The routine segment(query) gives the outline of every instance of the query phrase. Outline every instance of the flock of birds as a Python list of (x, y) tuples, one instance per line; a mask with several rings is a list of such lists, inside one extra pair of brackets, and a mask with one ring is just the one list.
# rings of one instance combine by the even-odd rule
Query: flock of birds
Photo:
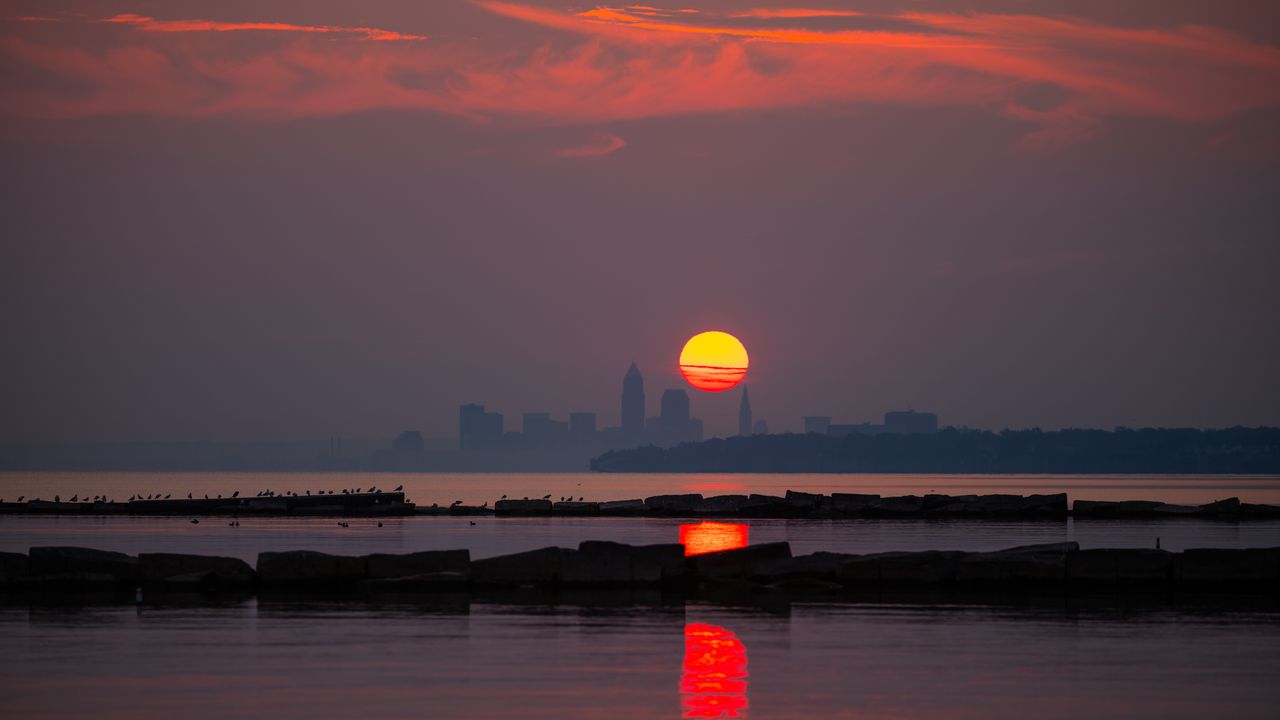
[[(373, 485), (366, 490), (362, 488), (334, 490), (317, 490), (315, 496), (342, 494), (340, 495), (372, 494), (377, 495), (385, 492)], [(279, 494), (272, 490), (263, 490), (256, 493), (256, 498), (291, 497), (309, 497), (314, 495), (308, 488), (303, 496), (293, 491), (289, 491)], [(128, 502), (172, 499), (172, 493), (162, 494), (157, 492), (145, 495), (139, 493), (129, 496)], [(82, 496), (76, 494), (67, 499), (68, 503), (86, 502), (96, 502), (109, 503), (113, 501), (106, 495)], [(203, 495), (203, 500), (216, 499), (223, 499), (223, 494), (217, 494), (212, 499), (207, 493)], [(238, 499), (241, 491), (235, 491), (229, 495), (227, 499)], [(53, 502), (62, 503), (61, 495), (53, 495)], [(185, 499), (192, 500), (196, 499), (193, 493), (188, 492)], [(16, 502), (21, 503), (26, 500), (25, 495), (19, 495)], [(403, 485), (400, 485), (390, 492), (403, 492)], [(33, 497), (31, 502), (40, 502), (40, 497)], [(0, 497), (0, 503), (4, 503), (4, 498)]]
[[(379, 494), (385, 492), (372, 485), (368, 490), (362, 488), (334, 490), (317, 490), (313, 496), (337, 495)], [(263, 490), (256, 493), (256, 498), (293, 497), (312, 497), (314, 492), (308, 489), (301, 495), (293, 490), (279, 494), (273, 490)], [(164, 500), (172, 499), (172, 493), (152, 493), (145, 495), (138, 493), (129, 497), (129, 502)], [(82, 499), (77, 493), (69, 498), (67, 502), (112, 502), (106, 495), (86, 496)], [(207, 494), (203, 494), (203, 500), (223, 499), (223, 494), (216, 494), (213, 499)], [(463, 500), (455, 500), (449, 506), (450, 510), (463, 505)], [(574, 502), (574, 496), (560, 496), (559, 502)], [(227, 523), (229, 527), (239, 527), (240, 523), (237, 518)], [(241, 496), (238, 490), (229, 495), (227, 499), (237, 499)], [(342, 528), (350, 528), (349, 522), (340, 521), (336, 524)], [(192, 500), (196, 499), (193, 493), (188, 492), (185, 499)], [(403, 485), (398, 485), (392, 492), (403, 492)], [(192, 517), (190, 524), (200, 524), (200, 520)], [(543, 495), (543, 500), (551, 500), (552, 494)], [(55, 495), (53, 501), (61, 503), (60, 495)], [(21, 503), (25, 500), (25, 496), (18, 496), (17, 502)], [(485, 501), (479, 508), (487, 508), (489, 502)], [(439, 509), (439, 505), (433, 502), (432, 509)], [(585, 498), (580, 496), (576, 502), (583, 502)], [(502, 494), (501, 499), (506, 500), (509, 496)], [(470, 526), (476, 526), (476, 521), (470, 521)], [(376, 527), (383, 527), (383, 522), (378, 522)], [(41, 498), (35, 497), (33, 501), (38, 502)], [(524, 496), (522, 500), (529, 500), (529, 496)], [(0, 498), (0, 503), (4, 502), (4, 498)]]

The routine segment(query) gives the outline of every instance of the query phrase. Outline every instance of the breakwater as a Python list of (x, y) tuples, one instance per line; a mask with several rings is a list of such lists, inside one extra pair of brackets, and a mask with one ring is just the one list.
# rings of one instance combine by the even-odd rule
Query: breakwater
[(34, 547), (28, 554), (0, 553), (0, 589), (16, 595), (76, 592), (132, 593), (136, 588), (165, 593), (286, 593), (389, 595), (512, 591), (653, 589), (693, 598), (724, 592), (816, 594), (838, 600), (842, 595), (908, 589), (999, 594), (1025, 589), (1069, 595), (1096, 592), (1173, 596), (1179, 593), (1245, 592), (1275, 597), (1280, 593), (1280, 548), (1242, 549), (1190, 549), (1177, 553), (1154, 549), (1082, 549), (1074, 542), (1022, 546), (993, 552), (928, 551), (855, 554), (821, 552), (793, 557), (788, 542), (775, 542), (689, 556), (681, 544), (636, 545), (588, 540), (575, 549), (552, 547), (473, 561), (466, 549), (394, 554), (346, 556), (307, 551), (261, 552), (254, 567), (237, 558), (165, 553), (125, 554), (78, 547)]
[(757, 494), (704, 496), (700, 494), (672, 494), (622, 500), (602, 501), (541, 498), (502, 499), (477, 505), (411, 503), (402, 491), (271, 495), (251, 497), (134, 499), (119, 502), (96, 498), (89, 501), (35, 500), (0, 503), (0, 514), (186, 516), (353, 516), (357, 517), (427, 515), (554, 516), (828, 519), (855, 518), (1003, 518), (1060, 520), (1067, 517), (1140, 519), (1209, 518), (1240, 520), (1280, 518), (1280, 506), (1242, 502), (1236, 497), (1199, 505), (1180, 505), (1151, 500), (1115, 501), (1069, 500), (1065, 493), (1023, 495), (1001, 494), (883, 496), (876, 494), (838, 493), (822, 494), (788, 490), (783, 496)]

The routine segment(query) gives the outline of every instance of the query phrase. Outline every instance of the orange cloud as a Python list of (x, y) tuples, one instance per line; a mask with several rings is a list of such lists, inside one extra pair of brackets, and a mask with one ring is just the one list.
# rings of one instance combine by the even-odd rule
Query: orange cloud
[(602, 132), (595, 135), (586, 143), (581, 145), (557, 150), (555, 154), (560, 157), (569, 158), (578, 158), (599, 157), (613, 153), (627, 145), (626, 141), (612, 133)]
[(204, 20), (177, 20), (165, 21), (126, 12), (100, 21), (106, 23), (127, 24), (148, 32), (214, 32), (259, 31), (303, 33), (327, 33), (360, 34), (370, 40), (383, 41), (426, 40), (424, 36), (404, 34), (377, 28), (303, 25), (269, 22), (245, 22), (239, 23)]
[(731, 13), (727, 17), (741, 18), (778, 19), (817, 18), (824, 17), (861, 17), (863, 13), (852, 11), (812, 9), (808, 8), (759, 8)]
[[(121, 14), (106, 22), (135, 32), (103, 34), (96, 44), (83, 42), (86, 22), (59, 44), (56, 33), (74, 21), (50, 25), (26, 38), (22, 24), (9, 24), (0, 35), (0, 63), (31, 70), (23, 76), (52, 79), (46, 87), (30, 82), (0, 86), (0, 114), (30, 118), (142, 113), (199, 116), (234, 114), (289, 116), (345, 113), (376, 109), (410, 109), (476, 118), (512, 118), (542, 124), (591, 124), (682, 114), (866, 103), (938, 107), (979, 107), (1017, 120), (1028, 128), (1019, 142), (1027, 148), (1046, 149), (1086, 141), (1121, 117), (1157, 118), (1188, 123), (1211, 122), (1256, 108), (1280, 106), (1280, 49), (1219, 29), (1201, 26), (1147, 28), (1115, 27), (1076, 19), (1018, 15), (902, 13), (886, 17), (900, 30), (823, 29), (806, 22), (817, 10), (782, 8), (737, 16), (645, 6), (598, 7), (575, 13), (494, 0), (473, 3), (491, 15), (555, 31), (528, 34), (538, 45), (513, 48), (508, 41), (363, 42), (367, 40), (420, 40), (423, 36), (363, 27), (157, 19)], [(228, 34), (249, 30), (270, 31), (270, 41), (249, 45), (221, 39), (193, 44), (184, 33)], [(566, 150), (566, 157), (588, 157), (618, 150), (613, 141)], [(764, 21), (787, 17), (786, 29)]]

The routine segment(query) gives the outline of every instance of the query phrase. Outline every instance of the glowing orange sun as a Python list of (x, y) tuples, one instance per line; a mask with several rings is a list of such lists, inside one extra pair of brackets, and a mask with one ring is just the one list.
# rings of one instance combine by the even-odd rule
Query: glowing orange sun
[(687, 341), (679, 357), (680, 371), (688, 383), (698, 389), (710, 392), (721, 392), (734, 387), (744, 379), (748, 368), (749, 360), (744, 346), (738, 339), (728, 333), (717, 331), (708, 331), (696, 335)]

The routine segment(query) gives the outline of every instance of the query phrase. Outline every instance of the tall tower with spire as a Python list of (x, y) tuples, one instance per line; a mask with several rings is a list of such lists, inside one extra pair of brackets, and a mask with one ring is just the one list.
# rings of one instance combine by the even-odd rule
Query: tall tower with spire
[(752, 414), (747, 387), (748, 386), (744, 383), (741, 397), (738, 420), (739, 430), (738, 434), (742, 436), (748, 436), (752, 434)]
[(621, 424), (624, 434), (630, 437), (638, 438), (643, 434), (645, 423), (645, 406), (644, 381), (635, 363), (633, 361), (624, 377), (621, 401)]

